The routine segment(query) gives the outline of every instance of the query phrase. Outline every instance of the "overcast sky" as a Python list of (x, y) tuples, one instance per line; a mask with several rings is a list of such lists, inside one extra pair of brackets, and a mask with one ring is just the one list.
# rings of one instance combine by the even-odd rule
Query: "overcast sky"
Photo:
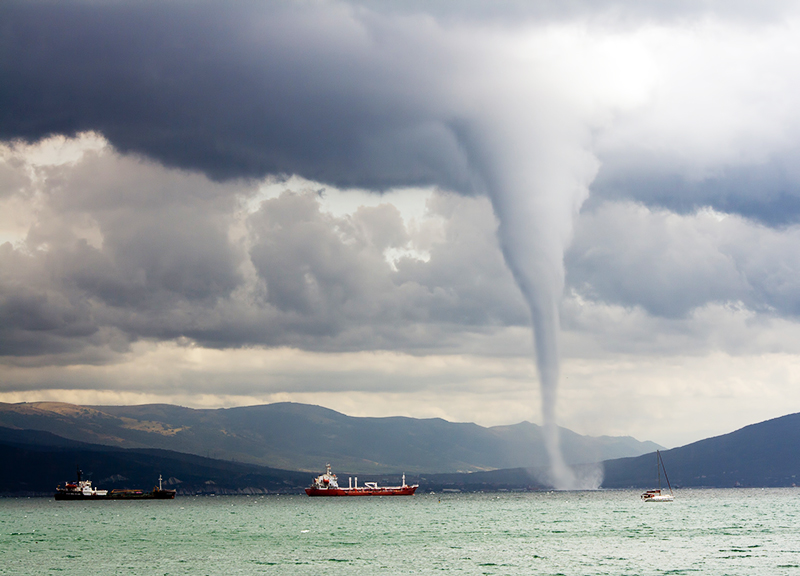
[(583, 434), (631, 435), (673, 447), (800, 409), (800, 6), (795, 2), (410, 2), (245, 2), (44, 2), (7, 0), (0, 5), (0, 402), (55, 400), (88, 404), (174, 403), (196, 407), (217, 407), (289, 400), (318, 404), (358, 416), (409, 415), (493, 425), (542, 420), (529, 305), (518, 285), (525, 263), (558, 259), (557, 274), (561, 375), (557, 411), (560, 424)]

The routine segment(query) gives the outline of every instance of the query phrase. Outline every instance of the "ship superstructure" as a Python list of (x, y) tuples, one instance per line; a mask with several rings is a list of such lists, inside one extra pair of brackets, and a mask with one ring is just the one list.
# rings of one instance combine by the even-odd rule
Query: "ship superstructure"
[(72, 500), (95, 499), (105, 499), (108, 495), (108, 490), (94, 488), (90, 480), (82, 480), (82, 472), (79, 467), (77, 470), (77, 482), (68, 482), (63, 485), (56, 486), (55, 500)]

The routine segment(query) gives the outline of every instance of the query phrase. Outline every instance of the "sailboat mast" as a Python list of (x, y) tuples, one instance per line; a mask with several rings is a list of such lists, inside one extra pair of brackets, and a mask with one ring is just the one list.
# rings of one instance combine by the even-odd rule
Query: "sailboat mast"
[(657, 451), (660, 465), (664, 472), (664, 475), (671, 493), (673, 492), (666, 471), (665, 467), (663, 463), (663, 460), (660, 454), (660, 451)]
[(661, 490), (661, 470), (660, 451), (657, 450), (657, 460), (656, 464), (657, 472), (657, 477), (658, 487), (659, 493)]

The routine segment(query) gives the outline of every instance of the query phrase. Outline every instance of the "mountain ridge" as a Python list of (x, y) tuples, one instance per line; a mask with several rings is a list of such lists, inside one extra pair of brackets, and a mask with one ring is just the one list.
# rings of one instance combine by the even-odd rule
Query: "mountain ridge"
[[(729, 433), (712, 437), (661, 452), (666, 469), (673, 487), (749, 487), (792, 486), (800, 483), (800, 413), (794, 413), (748, 425)], [(604, 488), (619, 488), (653, 486), (656, 476), (654, 454), (604, 461)]]
[[(316, 471), (327, 462), (336, 462), (339, 468), (378, 473), (404, 472), (451, 473), (512, 468), (546, 467), (547, 457), (540, 426), (526, 422), (512, 425), (486, 428), (473, 423), (453, 423), (439, 418), (421, 419), (398, 416), (381, 418), (348, 416), (324, 407), (297, 403), (281, 403), (221, 409), (194, 409), (166, 404), (127, 406), (83, 406), (53, 402), (41, 403), (0, 404), (0, 426), (47, 431), (66, 438), (124, 448), (155, 448), (214, 458), (222, 458), (281, 469)], [(562, 442), (567, 462), (571, 464), (587, 463), (620, 456), (633, 456), (656, 450), (657, 444), (625, 438), (583, 436), (562, 428)]]
[[(244, 494), (299, 493), (322, 468), (321, 464), (314, 473), (273, 468), (158, 449), (128, 449), (67, 439), (42, 430), (23, 430), (0, 427), (0, 491), (10, 495), (41, 495), (51, 493), (56, 484), (72, 478), (76, 465), (81, 465), (88, 477), (110, 488), (146, 487), (162, 472), (169, 486), (178, 488), (180, 494)], [(800, 475), (800, 459), (796, 457), (800, 443), (800, 414), (792, 414), (743, 427), (735, 431), (661, 452), (674, 488), (777, 487), (795, 486)], [(541, 479), (546, 477), (546, 468), (516, 467), (465, 473), (408, 473), (407, 480), (411, 483), (419, 483), (422, 491), (490, 491), (547, 489)], [(655, 452), (639, 456), (609, 460), (601, 463), (605, 473), (603, 489), (636, 488), (652, 488), (656, 486)], [(384, 484), (397, 484), (400, 475), (343, 466), (333, 459), (336, 472), (343, 478), (349, 474)], [(575, 466), (591, 472), (597, 464)]]

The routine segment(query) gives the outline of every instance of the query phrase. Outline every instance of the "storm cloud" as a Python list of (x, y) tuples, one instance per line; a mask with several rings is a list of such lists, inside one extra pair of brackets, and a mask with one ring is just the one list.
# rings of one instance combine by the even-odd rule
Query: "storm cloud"
[[(567, 362), (636, 352), (645, 355), (798, 353), (785, 338), (797, 321), (800, 268), (795, 252), (800, 214), (800, 174), (794, 160), (800, 147), (800, 52), (796, 3), (630, 2), (423, 3), (343, 2), (296, 3), (4, 2), (0, 7), (0, 328), (0, 357), (16, 374), (5, 390), (58, 388), (58, 376), (36, 377), (33, 370), (50, 366), (112, 366), (128, 362), (144, 344), (240, 351), (286, 348), (330, 355), (382, 351), (415, 356), (524, 357), (534, 345), (523, 329), (540, 316), (539, 357), (559, 358), (559, 333)], [(412, 187), (427, 197), (423, 212), (411, 217), (397, 196)], [(361, 205), (337, 212), (330, 203), (358, 197)], [(240, 384), (241, 394), (256, 394), (258, 384)], [(317, 387), (286, 384), (286, 392)]]
[(166, 165), (202, 171), (215, 179), (258, 177), (273, 173), (294, 174), (340, 186), (384, 187), (433, 182), (466, 189), (465, 158), (450, 126), (442, 98), (430, 93), (447, 80), (440, 73), (452, 67), (452, 55), (438, 39), (437, 24), (419, 15), (391, 22), (344, 4), (322, 3), (313, 8), (293, 3), (245, 3), (233, 9), (220, 3), (24, 3), (4, 5), (3, 104), (0, 120), (0, 137), (34, 140), (53, 133), (72, 134), (89, 130), (100, 131), (119, 151), (146, 153)]

